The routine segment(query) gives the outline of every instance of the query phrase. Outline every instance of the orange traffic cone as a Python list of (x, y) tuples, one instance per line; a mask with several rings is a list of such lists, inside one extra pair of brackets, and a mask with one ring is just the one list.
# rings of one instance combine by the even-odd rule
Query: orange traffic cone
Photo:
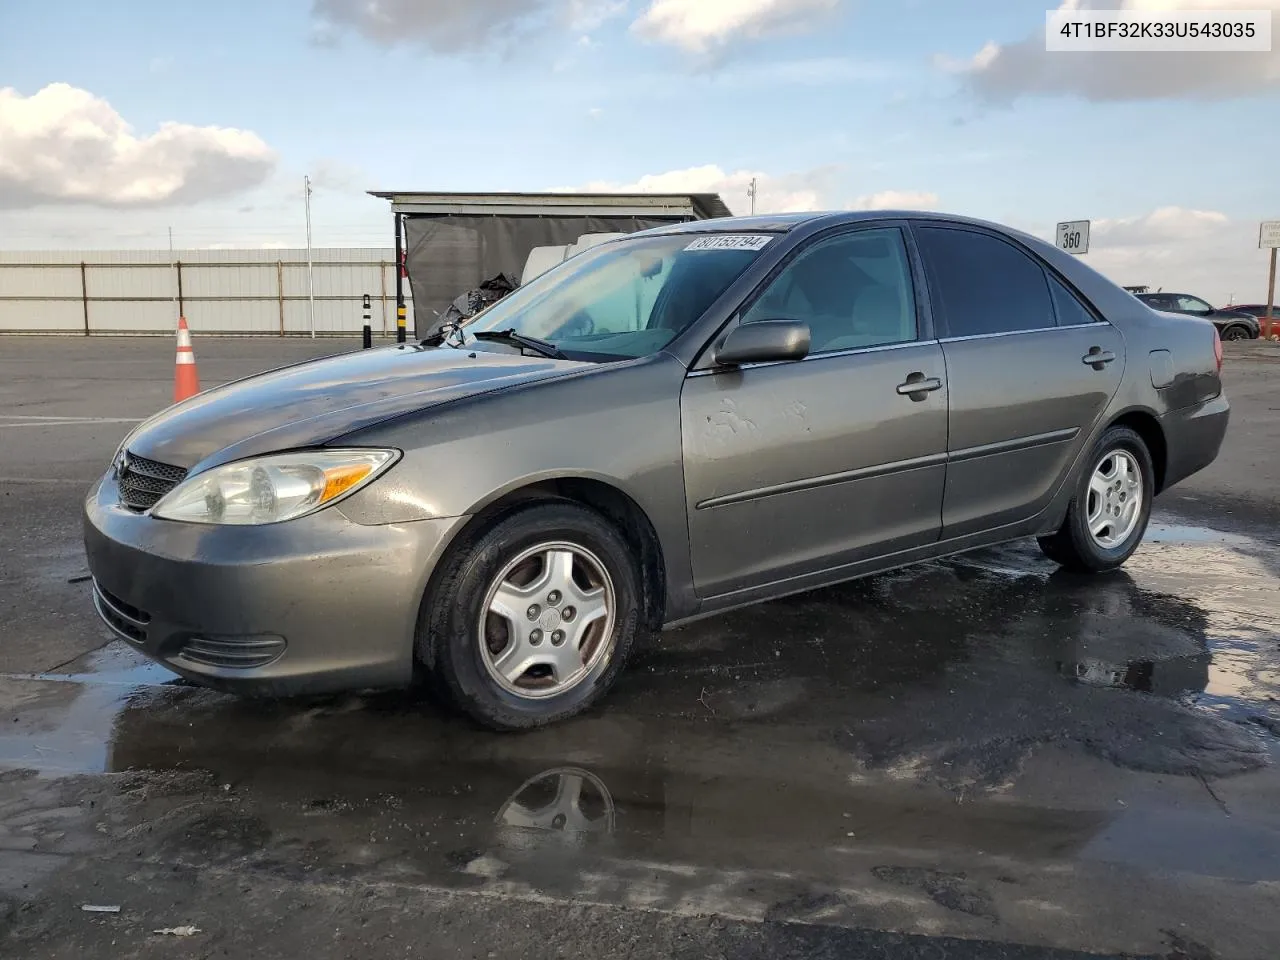
[(180, 402), (198, 394), (200, 390), (197, 369), (187, 321), (180, 316), (178, 322), (176, 364), (174, 387), (174, 403)]

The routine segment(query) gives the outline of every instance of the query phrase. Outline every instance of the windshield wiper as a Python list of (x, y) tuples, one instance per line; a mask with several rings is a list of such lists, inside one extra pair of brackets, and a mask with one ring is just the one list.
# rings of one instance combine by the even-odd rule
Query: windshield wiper
[[(465, 347), (466, 341), (462, 320), (455, 320), (442, 325), (438, 331), (420, 341), (420, 346), (438, 346), (447, 344), (459, 349)], [(451, 336), (458, 338), (456, 343), (450, 341)]]
[(542, 339), (521, 334), (514, 329), (499, 331), (474, 331), (471, 335), (474, 340), (500, 342), (522, 347), (532, 350), (545, 357), (560, 360), (571, 359), (552, 343)]

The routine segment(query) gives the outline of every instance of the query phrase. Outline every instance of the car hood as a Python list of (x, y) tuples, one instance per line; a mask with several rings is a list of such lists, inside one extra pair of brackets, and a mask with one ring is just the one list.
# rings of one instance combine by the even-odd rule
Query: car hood
[(218, 387), (166, 410), (140, 425), (125, 446), (135, 455), (188, 469), (198, 466), (205, 468), (249, 456), (322, 444), (349, 433), (399, 415), (492, 390), (575, 373), (588, 364), (489, 351), (410, 345), (369, 350), (293, 365)]

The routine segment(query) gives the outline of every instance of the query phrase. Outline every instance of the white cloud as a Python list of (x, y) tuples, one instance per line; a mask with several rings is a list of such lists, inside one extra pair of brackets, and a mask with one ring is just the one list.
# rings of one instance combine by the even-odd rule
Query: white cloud
[(0, 88), (0, 207), (26, 207), (50, 203), (79, 203), (103, 206), (139, 206), (187, 203), (234, 194), (264, 182), (275, 166), (276, 155), (258, 136), (245, 130), (165, 122), (151, 135), (140, 137), (107, 101), (64, 83), (54, 83), (28, 97), (11, 88)]
[(936, 210), (940, 197), (935, 193), (923, 191), (903, 190), (886, 190), (857, 197), (851, 205), (851, 209), (862, 210)]
[(317, 190), (326, 190), (349, 193), (362, 193), (367, 186), (369, 178), (367, 173), (359, 166), (334, 158), (324, 157), (314, 162), (310, 175), (312, 186)]
[[(571, 32), (582, 34), (590, 34), (609, 20), (624, 13), (627, 6), (626, 0), (568, 0), (565, 17)], [(586, 35), (579, 40), (590, 40)]]
[[(1089, 253), (1083, 257), (1088, 264), (1121, 285), (1148, 285), (1155, 289), (1195, 294), (1219, 306), (1233, 296), (1237, 302), (1260, 301), (1266, 294), (1267, 253), (1257, 250), (1258, 222), (1233, 220), (1221, 212), (1165, 207), (1137, 216), (1093, 220)], [(1037, 231), (1047, 239), (1052, 239), (1052, 229)]]
[[(980, 98), (994, 102), (1011, 102), (1023, 96), (1075, 95), (1093, 101), (1124, 101), (1169, 98), (1196, 98), (1217, 99), (1255, 95), (1280, 87), (1280, 43), (1273, 43), (1272, 52), (1173, 53), (1167, 52), (1047, 52), (1042, 24), (1030, 36), (1010, 44), (987, 43), (971, 59), (958, 61), (941, 55), (934, 60), (940, 68), (962, 74), (969, 88)], [(1116, 9), (1159, 12), (1195, 10), (1269, 10), (1280, 13), (1280, 0), (1120, 0), (1118, 5), (1112, 0), (1067, 0), (1058, 7), (1064, 10)]]
[(312, 0), (313, 42), (330, 46), (344, 29), (351, 28), (373, 42), (388, 46), (404, 43), (421, 43), (441, 54), (511, 43), (550, 26), (558, 26), (582, 38), (625, 11), (627, 0)]
[(594, 192), (655, 193), (718, 193), (733, 213), (742, 214), (750, 212), (749, 187), (754, 176), (757, 182), (756, 212), (760, 213), (801, 212), (825, 209), (823, 197), (832, 171), (828, 168), (820, 168), (802, 173), (773, 176), (757, 171), (739, 170), (730, 174), (717, 165), (710, 164), (643, 176), (631, 183), (594, 181), (578, 187), (555, 189)]
[[(839, 174), (838, 167), (825, 167), (779, 175), (744, 169), (728, 173), (718, 165), (709, 164), (646, 175), (632, 182), (598, 180), (575, 187), (553, 188), (557, 191), (644, 193), (718, 193), (733, 212), (739, 215), (750, 213), (749, 187), (754, 177), (757, 188), (756, 212), (761, 213), (806, 212), (838, 209), (841, 205), (831, 199), (835, 193)], [(894, 190), (890, 189), (860, 196), (846, 205), (848, 209), (865, 210), (879, 209), (892, 210), (937, 209), (939, 198), (936, 193), (916, 190)]]
[(797, 31), (811, 27), (823, 14), (829, 14), (840, 5), (841, 0), (651, 0), (647, 9), (632, 25), (632, 31), (644, 39), (674, 45), (695, 53), (703, 53), (726, 44), (739, 37), (754, 38), (776, 33)]

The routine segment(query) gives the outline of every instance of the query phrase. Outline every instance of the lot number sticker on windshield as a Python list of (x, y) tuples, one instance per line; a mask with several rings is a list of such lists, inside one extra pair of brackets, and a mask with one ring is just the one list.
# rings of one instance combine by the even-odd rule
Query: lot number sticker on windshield
[(758, 251), (764, 248), (774, 237), (767, 235), (719, 235), (702, 237), (695, 240), (688, 245), (684, 250), (739, 250)]

